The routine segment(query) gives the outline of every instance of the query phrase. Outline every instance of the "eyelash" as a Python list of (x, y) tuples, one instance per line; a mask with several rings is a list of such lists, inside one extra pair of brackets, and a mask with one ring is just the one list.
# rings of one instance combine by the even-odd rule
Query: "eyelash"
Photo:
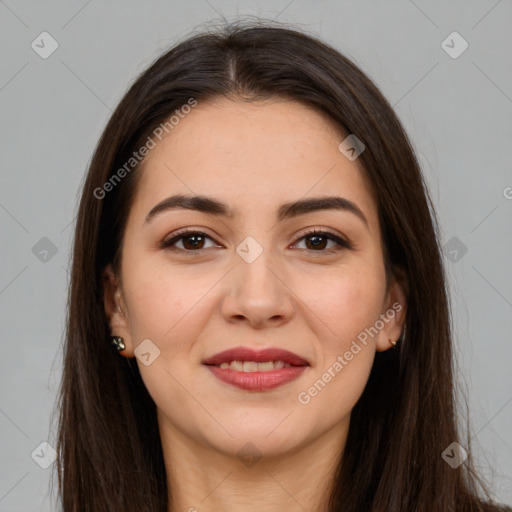
[[(326, 238), (337, 243), (338, 247), (327, 249), (322, 249), (317, 251), (313, 250), (308, 250), (311, 252), (319, 252), (330, 253), (339, 251), (343, 249), (347, 249), (352, 250), (353, 248), (352, 244), (340, 237), (328, 231), (324, 231), (314, 229), (304, 234), (298, 239), (296, 243), (308, 238), (316, 236)], [(173, 244), (185, 238), (191, 237), (193, 235), (198, 235), (213, 240), (210, 236), (203, 232), (197, 230), (185, 229), (168, 240), (165, 240), (160, 243), (160, 248), (174, 251), (178, 251), (191, 253), (195, 252), (199, 252), (203, 249), (191, 250), (172, 247)]]

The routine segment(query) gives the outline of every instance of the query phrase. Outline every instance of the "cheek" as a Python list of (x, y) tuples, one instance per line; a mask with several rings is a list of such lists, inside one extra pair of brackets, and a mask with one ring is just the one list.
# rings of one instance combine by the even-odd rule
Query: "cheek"
[(318, 337), (324, 341), (322, 349), (324, 354), (332, 357), (333, 353), (347, 350), (353, 340), (357, 339), (358, 335), (377, 321), (381, 311), (385, 288), (385, 277), (379, 273), (377, 267), (368, 266), (361, 269), (348, 268), (333, 272), (329, 272), (328, 278), (318, 276), (311, 276), (302, 282), (299, 295), (306, 306), (304, 312), (313, 324)]
[[(190, 353), (211, 313), (206, 295), (215, 282), (215, 276), (197, 272), (193, 274), (175, 269), (171, 273), (168, 266), (149, 264), (126, 267), (126, 277), (124, 291), (129, 299), (130, 331), (135, 346), (147, 339), (152, 340), (160, 352), (151, 364), (146, 366), (137, 360), (140, 373), (146, 387), (158, 407), (164, 409), (169, 405), (180, 403), (183, 411), (193, 414), (194, 406), (182, 384), (190, 381)], [(186, 385), (187, 390), (192, 390), (194, 386)]]
[(191, 315), (196, 317), (195, 309), (200, 305), (208, 290), (212, 285), (211, 280), (204, 276), (187, 274), (176, 270), (170, 273), (168, 268), (163, 268), (156, 265), (140, 266), (126, 270), (127, 281), (124, 287), (126, 296), (130, 299), (127, 303), (130, 316), (130, 325), (135, 344), (146, 338), (154, 339), (158, 345), (167, 344), (168, 340), (173, 339), (173, 348), (177, 348), (177, 343), (182, 336), (184, 328), (188, 329), (193, 326), (185, 320)]
[(303, 407), (304, 419), (319, 416), (329, 417), (328, 423), (338, 421), (342, 418), (347, 417), (361, 395), (369, 378), (375, 355), (375, 340), (364, 331), (379, 319), (385, 284), (376, 273), (370, 272), (333, 274), (328, 285), (312, 286), (313, 280), (309, 281), (308, 291), (311, 301), (308, 305), (314, 314), (309, 313), (310, 325), (320, 342), (318, 346), (317, 362), (305, 387), (301, 389), (297, 397), (297, 402)]

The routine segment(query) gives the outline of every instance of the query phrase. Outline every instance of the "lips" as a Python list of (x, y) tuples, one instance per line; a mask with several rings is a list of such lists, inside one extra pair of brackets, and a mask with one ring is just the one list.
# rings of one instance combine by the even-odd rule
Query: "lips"
[(247, 347), (237, 347), (218, 353), (202, 362), (206, 365), (219, 365), (223, 363), (231, 363), (232, 361), (251, 362), (261, 363), (275, 361), (281, 361), (292, 366), (309, 366), (309, 362), (296, 354), (286, 350), (277, 348), (269, 348), (257, 351)]
[(218, 379), (226, 384), (247, 391), (259, 392), (271, 390), (294, 380), (301, 376), (310, 366), (308, 361), (289, 351), (276, 348), (270, 348), (258, 351), (245, 347), (237, 347), (217, 354), (203, 361), (203, 365)]

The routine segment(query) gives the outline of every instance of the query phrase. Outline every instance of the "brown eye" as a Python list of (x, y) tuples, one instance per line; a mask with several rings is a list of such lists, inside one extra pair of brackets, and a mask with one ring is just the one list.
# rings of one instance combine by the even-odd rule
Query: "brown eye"
[[(173, 250), (179, 250), (191, 252), (197, 251), (205, 248), (205, 243), (207, 239), (212, 240), (209, 236), (202, 232), (187, 230), (179, 233), (170, 239), (162, 242), (161, 247)], [(176, 244), (182, 243), (181, 247)]]
[[(341, 250), (342, 248), (351, 249), (352, 247), (350, 243), (334, 234), (326, 231), (319, 231), (313, 230), (299, 239), (299, 242), (304, 240), (307, 250), (318, 252), (329, 252), (332, 250)], [(334, 245), (327, 247), (328, 242), (333, 242)]]
[(195, 235), (191, 235), (183, 237), (182, 237), (184, 249), (199, 249), (203, 248), (204, 244), (204, 237), (201, 235), (197, 234)]
[[(300, 238), (298, 242), (305, 241), (305, 250), (316, 252), (330, 252), (340, 250), (344, 248), (348, 249), (352, 249), (351, 244), (347, 241), (338, 236), (326, 231), (319, 231), (313, 230)], [(161, 248), (172, 250), (188, 252), (198, 252), (202, 249), (208, 249), (205, 245), (208, 239), (213, 242), (213, 239), (205, 233), (200, 231), (186, 230), (177, 234), (168, 240), (161, 242)], [(211, 247), (220, 247), (214, 243)], [(328, 246), (331, 241), (332, 245)], [(177, 244), (181, 243), (181, 247)]]
[(316, 250), (317, 249), (325, 249), (328, 242), (328, 238), (324, 236), (321, 236), (315, 235), (313, 236), (309, 236), (305, 238), (307, 248)]

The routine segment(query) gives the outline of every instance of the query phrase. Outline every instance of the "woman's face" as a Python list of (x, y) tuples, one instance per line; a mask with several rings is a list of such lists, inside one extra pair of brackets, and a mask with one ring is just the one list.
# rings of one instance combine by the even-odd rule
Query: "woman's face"
[[(351, 411), (366, 385), (376, 350), (385, 350), (400, 336), (405, 304), (402, 288), (393, 281), (387, 292), (377, 208), (356, 161), (349, 160), (338, 148), (343, 139), (324, 116), (296, 102), (280, 100), (252, 103), (223, 101), (200, 103), (147, 155), (123, 238), (120, 274), (115, 277), (109, 265), (105, 298), (112, 334), (122, 336), (126, 345), (125, 356), (136, 357), (141, 376), (157, 407), (160, 429), (169, 435), (234, 456), (249, 442), (260, 455), (279, 455), (312, 444), (324, 435), (346, 433)], [(234, 348), (285, 350), (297, 356), (295, 362), (279, 351), (261, 356), (268, 364), (251, 364), (257, 357), (241, 353), (219, 358), (228, 363), (213, 367), (204, 363), (217, 354)], [(203, 196), (224, 206), (213, 208), (204, 201), (183, 209), (167, 198), (179, 195), (188, 198)], [(342, 200), (322, 204), (309, 201), (336, 197)], [(246, 363), (229, 364), (236, 357)], [(195, 206), (210, 206), (209, 212)], [(177, 237), (186, 228), (191, 233)], [(309, 234), (313, 230), (330, 234)]]

